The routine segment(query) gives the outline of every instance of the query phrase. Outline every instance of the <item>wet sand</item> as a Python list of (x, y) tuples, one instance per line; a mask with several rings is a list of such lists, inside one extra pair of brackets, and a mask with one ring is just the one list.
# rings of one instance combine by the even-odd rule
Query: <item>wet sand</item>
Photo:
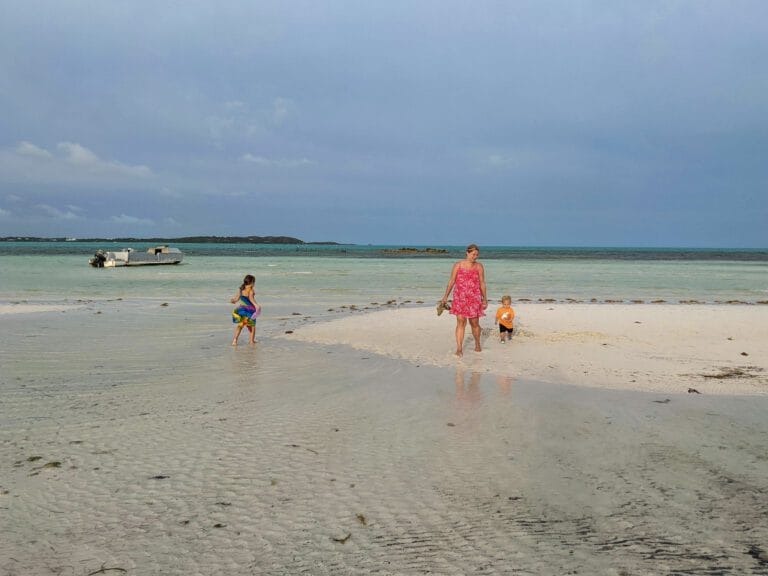
[(7, 574), (120, 574), (229, 574), (697, 574), (768, 574), (768, 479), (766, 397), (609, 390), (538, 382), (473, 368), (469, 361), (442, 367), (395, 359), (342, 345), (320, 345), (261, 335), (256, 346), (229, 347), (230, 329), (213, 316), (193, 319), (180, 331), (154, 308), (134, 311), (115, 324), (112, 303), (95, 310), (71, 311), (47, 318), (44, 328), (20, 314), (3, 316), (0, 346), (3, 427), (0, 431), (0, 572)]

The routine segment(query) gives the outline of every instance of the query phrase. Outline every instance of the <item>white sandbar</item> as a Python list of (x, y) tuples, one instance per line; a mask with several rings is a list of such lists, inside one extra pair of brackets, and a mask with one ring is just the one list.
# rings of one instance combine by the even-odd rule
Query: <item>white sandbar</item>
[(13, 314), (48, 313), (46, 312), (64, 312), (68, 310), (79, 308), (81, 306), (71, 305), (59, 305), (21, 303), (17, 304), (11, 303), (0, 303), (0, 316), (4, 315)]
[(491, 312), (481, 322), (483, 351), (476, 354), (467, 329), (463, 359), (455, 356), (454, 318), (447, 313), (437, 316), (434, 308), (406, 308), (363, 314), (303, 327), (287, 337), (320, 344), (342, 344), (419, 364), (446, 366), (462, 363), (474, 370), (541, 381), (603, 388), (676, 393), (686, 393), (689, 388), (712, 394), (768, 394), (768, 307), (742, 305), (572, 304), (516, 304), (516, 334), (511, 343), (500, 344)]

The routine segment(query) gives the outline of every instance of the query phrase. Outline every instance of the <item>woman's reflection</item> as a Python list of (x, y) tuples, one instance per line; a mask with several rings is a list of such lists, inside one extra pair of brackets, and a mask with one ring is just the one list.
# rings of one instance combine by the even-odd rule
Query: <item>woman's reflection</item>
[(475, 371), (471, 372), (467, 382), (465, 375), (465, 370), (459, 367), (456, 372), (455, 385), (456, 383), (456, 400), (457, 404), (470, 408), (475, 408), (482, 400), (482, 393), (480, 389), (480, 381), (483, 374)]

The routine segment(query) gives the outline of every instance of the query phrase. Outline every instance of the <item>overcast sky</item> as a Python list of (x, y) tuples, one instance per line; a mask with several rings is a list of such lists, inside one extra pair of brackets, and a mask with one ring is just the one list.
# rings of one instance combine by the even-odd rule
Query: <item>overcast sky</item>
[(75, 236), (292, 235), (308, 241), (402, 244), (443, 244), (768, 247), (768, 2), (761, 0), (528, 1), (226, 2), (115, 0), (57, 2), (0, 0), (0, 235)]

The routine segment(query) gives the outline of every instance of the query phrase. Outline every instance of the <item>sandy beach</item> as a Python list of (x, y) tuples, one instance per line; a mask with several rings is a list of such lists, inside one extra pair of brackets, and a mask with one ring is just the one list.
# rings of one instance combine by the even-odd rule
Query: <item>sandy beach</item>
[[(518, 304), (516, 308), (516, 333), (511, 343), (501, 344), (491, 311), (482, 321), (484, 352), (476, 354), (468, 329), (463, 358), (457, 362), (468, 369), (530, 380), (623, 390), (637, 390), (667, 393), (687, 393), (690, 388), (705, 394), (768, 394), (768, 306), (653, 304)], [(354, 316), (305, 327), (286, 337), (312, 343), (345, 345), (414, 363), (448, 367), (457, 365), (453, 331), (456, 319), (445, 312), (438, 318), (434, 308), (408, 308)]]
[(0, 303), (0, 316), (11, 314), (19, 314), (42, 313), (48, 312), (52, 313), (59, 312), (64, 312), (75, 309), (83, 306), (79, 305), (63, 305), (61, 304), (55, 305), (34, 303), (34, 304), (18, 302), (20, 303)]
[[(2, 379), (0, 446), (0, 574), (99, 574), (450, 574), (768, 574), (767, 398), (763, 396), (764, 307), (518, 305), (520, 334), (504, 348), (488, 335), (484, 353), (457, 361), (451, 354), (453, 318), (430, 309), (410, 308), (348, 315), (325, 323), (263, 326), (256, 346), (229, 347), (230, 329), (213, 313), (144, 301), (97, 301), (57, 313), (0, 314)], [(713, 373), (746, 365), (754, 376), (710, 380), (685, 374)], [(591, 375), (567, 376), (588, 365)], [(703, 393), (687, 394), (689, 384)], [(669, 343), (684, 336), (685, 346)]]

